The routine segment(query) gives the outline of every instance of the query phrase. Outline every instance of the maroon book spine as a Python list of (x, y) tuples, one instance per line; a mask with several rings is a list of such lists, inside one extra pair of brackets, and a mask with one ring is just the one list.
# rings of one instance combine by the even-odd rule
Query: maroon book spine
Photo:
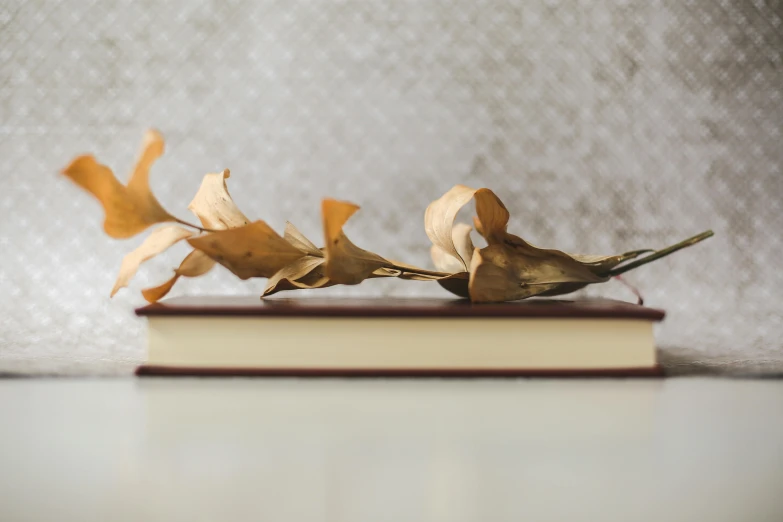
[(637, 319), (660, 321), (665, 315), (664, 311), (619, 301), (596, 299), (584, 300), (534, 299), (516, 302), (475, 304), (463, 299), (409, 299), (393, 298), (361, 299), (316, 299), (312, 298), (294, 299), (261, 299), (257, 297), (182, 297), (162, 301), (136, 310), (137, 315), (146, 317), (171, 316), (300, 317), (346, 317), (355, 318), (370, 317), (443, 318), (487, 317), (504, 318), (576, 318)]

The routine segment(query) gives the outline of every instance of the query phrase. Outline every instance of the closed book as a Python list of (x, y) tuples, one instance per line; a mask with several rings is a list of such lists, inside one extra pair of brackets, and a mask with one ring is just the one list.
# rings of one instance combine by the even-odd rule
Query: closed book
[(148, 321), (148, 361), (137, 370), (138, 375), (316, 376), (423, 376), (452, 377), (577, 376), (660, 376), (652, 325), (665, 317), (662, 310), (611, 300), (534, 299), (509, 303), (477, 304), (455, 299), (260, 299), (256, 297), (181, 297), (166, 300), (135, 310)]

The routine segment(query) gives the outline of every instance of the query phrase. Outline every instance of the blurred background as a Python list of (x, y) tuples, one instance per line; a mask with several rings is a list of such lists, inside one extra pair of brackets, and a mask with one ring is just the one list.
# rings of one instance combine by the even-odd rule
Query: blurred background
[[(165, 207), (182, 218), (205, 173), (230, 168), (229, 190), (248, 217), (266, 220), (280, 232), (288, 219), (320, 245), (319, 203), (326, 196), (353, 201), (363, 207), (345, 229), (356, 244), (389, 257), (429, 267), (429, 242), (423, 230), (424, 207), (456, 183), (493, 188), (512, 213), (511, 231), (538, 245), (582, 253), (610, 254), (643, 247), (659, 248), (711, 228), (717, 237), (626, 275), (650, 304), (670, 314), (657, 331), (662, 360), (671, 372), (783, 372), (782, 240), (783, 152), (783, 4), (777, 0), (589, 1), (460, 0), (447, 2), (321, 1), (4, 1), (0, 7), (0, 157), (3, 185), (0, 196), (0, 372), (127, 374), (144, 358), (144, 325), (131, 311), (144, 303), (139, 290), (166, 280), (187, 251), (181, 245), (144, 265), (128, 289), (108, 299), (122, 257), (144, 238), (116, 242), (103, 234), (100, 205), (56, 173), (77, 154), (92, 152), (125, 180), (147, 127), (159, 128), (167, 138), (167, 154), (153, 167), (152, 188)], [(264, 280), (242, 282), (220, 267), (201, 279), (180, 281), (171, 294), (260, 294)], [(377, 280), (319, 291), (317, 295), (448, 295), (435, 284)], [(634, 300), (627, 288), (614, 281), (590, 289), (588, 294)]]

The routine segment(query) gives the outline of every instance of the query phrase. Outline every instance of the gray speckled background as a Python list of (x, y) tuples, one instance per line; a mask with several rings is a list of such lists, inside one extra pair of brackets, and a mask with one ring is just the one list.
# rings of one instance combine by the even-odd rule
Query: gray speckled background
[[(166, 207), (182, 216), (204, 173), (231, 167), (230, 190), (245, 213), (281, 228), (288, 218), (314, 239), (319, 237), (319, 199), (328, 195), (364, 205), (347, 229), (354, 242), (387, 256), (427, 264), (429, 244), (421, 226), (424, 207), (455, 183), (493, 187), (513, 213), (512, 231), (537, 244), (578, 252), (609, 253), (641, 247), (660, 247), (712, 227), (716, 238), (628, 275), (650, 303), (670, 313), (657, 332), (663, 361), (672, 371), (783, 372), (783, 276), (780, 269), (783, 183), (783, 4), (779, 1), (496, 1), (408, 2), (18, 1), (0, 4), (0, 164), (4, 183), (0, 198), (0, 372), (126, 373), (143, 358), (144, 327), (130, 311), (142, 302), (138, 289), (163, 281), (186, 252), (179, 247), (145, 265), (129, 290), (107, 299), (122, 256), (143, 238), (119, 242), (103, 236), (99, 205), (55, 174), (77, 153), (92, 152), (125, 177), (146, 126), (161, 128), (168, 140), (167, 155), (153, 168), (153, 187)], [(263, 281), (240, 282), (222, 268), (201, 279), (181, 282), (172, 293), (260, 293)], [(322, 295), (445, 295), (435, 284), (373, 280), (358, 287), (323, 290)], [(630, 299), (627, 289), (615, 282), (592, 288), (591, 294)]]

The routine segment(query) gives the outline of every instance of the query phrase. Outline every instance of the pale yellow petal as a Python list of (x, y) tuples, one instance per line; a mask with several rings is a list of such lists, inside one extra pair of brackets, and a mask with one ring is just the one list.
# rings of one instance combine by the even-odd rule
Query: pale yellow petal
[(250, 220), (239, 210), (229, 194), (225, 180), (231, 176), (228, 168), (220, 173), (210, 173), (205, 175), (198, 191), (188, 207), (199, 219), (204, 227), (213, 230), (220, 230), (239, 227), (249, 224)]
[(181, 240), (193, 236), (192, 231), (176, 225), (172, 225), (155, 229), (144, 241), (139, 247), (125, 256), (122, 261), (118, 277), (111, 292), (112, 297), (122, 288), (126, 287), (142, 263), (163, 252), (173, 245)]
[(471, 200), (476, 190), (463, 185), (456, 185), (437, 200), (433, 201), (426, 209), (424, 219), (425, 231), (432, 243), (459, 260), (463, 266), (462, 270), (467, 270), (469, 265), (469, 259), (463, 259), (454, 244), (452, 233), (455, 218), (461, 208)]

